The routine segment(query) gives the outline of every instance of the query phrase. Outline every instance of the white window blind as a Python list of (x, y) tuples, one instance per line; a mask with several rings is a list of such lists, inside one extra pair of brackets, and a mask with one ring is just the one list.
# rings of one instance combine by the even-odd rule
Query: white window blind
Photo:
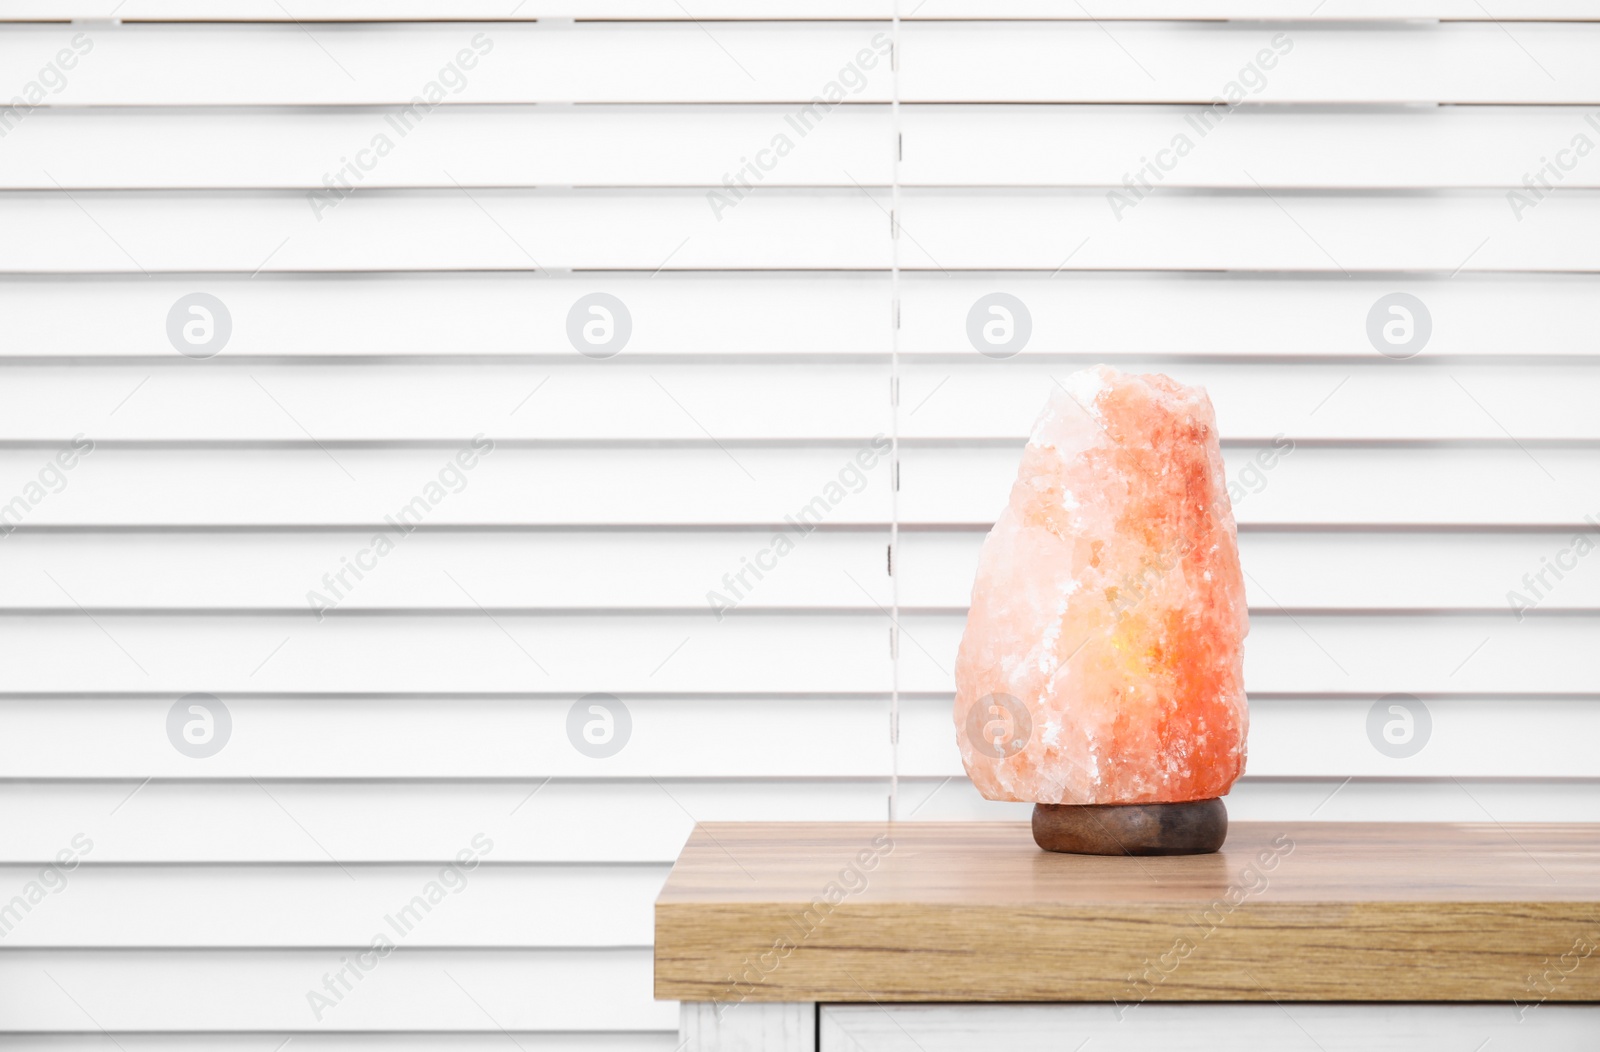
[[(1299, 14), (1248, 0), (1120, 0), (1095, 10), (1034, 0), (901, 2), (898, 92), (888, 55), (894, 4), (807, 0), (497, 4), (346, 0), (292, 13), (276, 2), (0, 0), (0, 1028), (11, 1047), (162, 1049), (489, 1049), (671, 1052), (677, 1010), (651, 998), (651, 901), (694, 820), (880, 819), (894, 790), (902, 820), (1022, 818), (1027, 808), (982, 802), (963, 777), (950, 723), (951, 669), (979, 544), (1005, 499), (1032, 416), (1059, 378), (1098, 361), (1206, 385), (1219, 412), (1251, 602), (1249, 770), (1229, 800), (1236, 819), (1600, 820), (1599, 730), (1600, 350), (1592, 318), (1600, 281), (1600, 3), (1326, 3)], [(1025, 305), (1029, 335), (1015, 353), (983, 354), (968, 335), (973, 305), (1000, 293)], [(584, 698), (600, 694), (626, 713), (622, 747), (583, 749)], [(1370, 721), (1390, 697), (1425, 720), (1406, 756), (1380, 747)], [(195, 693), (219, 748), (179, 747)], [(1410, 328), (1383, 336), (1400, 293)]]

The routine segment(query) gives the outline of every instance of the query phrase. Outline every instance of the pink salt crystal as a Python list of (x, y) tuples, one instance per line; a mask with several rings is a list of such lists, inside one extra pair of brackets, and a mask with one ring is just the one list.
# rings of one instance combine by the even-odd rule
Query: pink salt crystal
[(1213, 409), (1204, 389), (1185, 387), (1163, 375), (1130, 375), (1102, 366), (1077, 372), (1055, 391), (1033, 427), (1007, 506), (984, 543), (956, 666), (955, 722), (966, 772), (986, 798), (1056, 804), (1182, 802), (1224, 795), (1244, 768), (1248, 714), (1242, 682), (1242, 642), (1249, 628), (1242, 576)]

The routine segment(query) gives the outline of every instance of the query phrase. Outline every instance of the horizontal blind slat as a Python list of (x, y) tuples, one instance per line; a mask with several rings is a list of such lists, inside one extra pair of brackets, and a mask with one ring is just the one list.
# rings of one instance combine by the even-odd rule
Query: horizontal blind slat
[[(881, 102), (889, 99), (889, 27), (884, 23), (725, 23), (708, 32), (703, 22), (585, 23), (552, 28), (531, 23), (324, 25), (311, 34), (298, 25), (131, 24), (119, 26), (17, 26), (0, 39), (0, 64), (19, 70), (43, 67), (66, 48), (65, 86), (48, 98), (52, 105), (350, 105), (425, 102), (420, 114), (433, 102), (820, 102), (817, 114), (836, 102)], [(902, 28), (901, 99), (910, 102), (1263, 102), (1600, 103), (1600, 73), (1590, 59), (1600, 34), (1595, 23), (1527, 23), (1512, 37), (1496, 22), (1339, 26), (1130, 22), (1110, 33), (1098, 22), (911, 23)]]
[(815, 356), (888, 354), (887, 274), (645, 273), (594, 274), (270, 274), (251, 275), (0, 277), (0, 307), (11, 321), (0, 347), (2, 356), (174, 357), (167, 318), (181, 298), (200, 291), (216, 296), (228, 310), (233, 329), (218, 355), (292, 358), (426, 356), (448, 361), (471, 356), (531, 356), (582, 362), (568, 329), (568, 319), (584, 298), (603, 293), (623, 301), (633, 325), (621, 351), (630, 359), (641, 356)]
[[(234, 728), (221, 751), (199, 762), (178, 752), (162, 733), (175, 696), (162, 698), (12, 699), (0, 700), (0, 731), (19, 745), (4, 750), (10, 777), (137, 777), (141, 772), (165, 778), (726, 778), (887, 778), (890, 752), (878, 733), (888, 708), (884, 698), (656, 698), (624, 696), (631, 728), (620, 752), (600, 760), (582, 753), (569, 741), (569, 712), (592, 719), (581, 698), (224, 698)], [(1366, 718), (1385, 690), (1361, 683), (1362, 697), (1253, 697), (1249, 770), (1254, 777), (1370, 777), (1580, 778), (1597, 776), (1588, 743), (1600, 730), (1600, 700), (1515, 697), (1426, 699), (1433, 726), (1422, 752), (1401, 762), (1379, 752), (1367, 737)], [(961, 776), (962, 770), (948, 697), (902, 697), (900, 771), (908, 777)], [(1285, 649), (1276, 626), (1257, 621), (1267, 666)], [(1463, 671), (1460, 683), (1430, 684), (1466, 692), (1478, 683)], [(1526, 653), (1507, 635), (1491, 644)], [(1552, 725), (1565, 729), (1557, 739), (1546, 735)], [(1261, 678), (1247, 668), (1247, 686)]]
[(1588, 58), (1594, 47), (1584, 36), (1598, 27), (1544, 24), (1519, 25), (1513, 37), (1497, 23), (1335, 27), (1164, 22), (1135, 22), (1108, 28), (1087, 21), (1030, 24), (916, 24), (904, 30), (903, 98), (918, 101), (1142, 102), (1461, 103), (1589, 102), (1600, 88), (1600, 72)]
[[(1516, 620), (1506, 612), (1460, 617), (1318, 615), (1253, 617), (1245, 647), (1245, 687), (1249, 693), (1356, 694), (1372, 697), (1398, 691), (1417, 694), (1488, 693), (1600, 693), (1600, 655), (1589, 656), (1586, 642), (1600, 626), (1600, 618), (1582, 617)], [(966, 619), (955, 615), (907, 615), (900, 624), (917, 645), (902, 645), (901, 682), (905, 690), (949, 690), (949, 655), (955, 654)]]
[[(681, 20), (889, 19), (896, 11), (890, 0), (700, 0), (693, 12), (668, 0), (531, 0), (508, 12), (503, 4), (477, 0), (330, 0), (292, 15), (270, 0), (237, 0), (222, 8), (208, 0), (76, 0), (54, 3), (43, 0), (5, 0), (0, 5), (0, 20), (59, 20), (109, 17), (113, 13), (122, 20), (299, 21), (480, 19), (493, 21), (550, 18)], [(1209, 0), (1205, 3), (1164, 0), (1111, 0), (1098, 4), (1093, 16), (1085, 9), (1045, 0), (929, 0), (900, 15), (907, 20), (1019, 18), (1076, 20), (1161, 19), (1284, 19), (1281, 5), (1270, 0)], [(1294, 13), (1294, 19), (1318, 21), (1437, 18), (1476, 21), (1489, 17), (1471, 0), (1332, 0), (1311, 11)], [(1600, 20), (1600, 7), (1591, 0), (1502, 0), (1495, 9), (1498, 20)]]
[[(781, 106), (592, 106), (569, 108), (469, 105), (440, 108), (382, 157), (363, 153), (397, 110), (172, 108), (166, 109), (40, 109), (7, 133), (0, 161), (0, 189), (324, 189), (326, 178), (367, 188), (554, 186), (719, 186), (736, 174), (764, 186), (881, 186), (889, 183), (891, 129), (886, 105), (841, 107), (800, 139), (785, 119), (794, 109)], [(1600, 170), (1572, 152), (1576, 137), (1600, 134), (1586, 109), (1563, 106), (1349, 108), (1341, 110), (1242, 106), (1217, 121), (1199, 106), (907, 105), (901, 109), (902, 186), (1125, 186), (1125, 179), (1170, 187), (1266, 188), (1525, 188), (1523, 178), (1558, 156), (1559, 186), (1569, 189), (1600, 186)], [(780, 156), (763, 153), (785, 132), (797, 141)]]
[[(577, 695), (593, 691), (710, 693), (781, 692), (798, 694), (887, 692), (889, 685), (887, 631), (882, 616), (787, 615), (716, 618), (710, 613), (658, 617), (615, 615), (596, 619), (472, 613), (457, 617), (351, 618), (178, 616), (155, 618), (109, 615), (14, 619), (0, 649), (0, 659), (12, 662), (8, 689), (31, 692), (137, 691), (288, 692), (316, 691), (373, 693), (546, 692)], [(524, 744), (529, 760), (546, 750), (563, 757), (571, 745), (564, 739)], [(175, 769), (200, 774), (193, 764), (173, 764)]]
[[(667, 873), (667, 866), (525, 866), (497, 864), (492, 838), (478, 830), (461, 839), (464, 863), (365, 867), (328, 863), (288, 867), (107, 866), (94, 864), (93, 849), (65, 877), (65, 886), (45, 900), (4, 918), (6, 948), (208, 948), (227, 947), (368, 950), (377, 934), (406, 947), (604, 948), (649, 946), (653, 936), (653, 902)], [(37, 867), (0, 866), (0, 889), (21, 888), (38, 877)]]
[(1246, 192), (1214, 195), (1156, 188), (1140, 201), (1132, 191), (1112, 199), (1106, 192), (1021, 190), (961, 193), (911, 189), (902, 196), (905, 266), (920, 269), (998, 269), (1081, 270), (1212, 269), (1310, 271), (1346, 274), (1362, 271), (1587, 271), (1600, 269), (1600, 259), (1578, 244), (1592, 223), (1600, 224), (1600, 193), (1568, 190), (1547, 196), (1533, 211), (1510, 207), (1506, 193), (1487, 191), (1441, 192), (1427, 195)]
[[(18, 236), (0, 245), (0, 272), (89, 272), (521, 269), (887, 269), (887, 193), (851, 190), (753, 190), (727, 212), (698, 191), (371, 191), (346, 198), (333, 215), (313, 214), (304, 195), (284, 192), (190, 194), (119, 192), (17, 192), (0, 196), (0, 220)], [(1203, 195), (1157, 189), (1138, 202), (1092, 190), (907, 191), (902, 194), (903, 267), (919, 270), (1278, 270), (1344, 273), (1364, 271), (1600, 271), (1600, 191), (1561, 190), (1523, 211), (1508, 206), (1506, 194), (1492, 191), (1357, 195), (1248, 193)]]
[[(813, 533), (764, 571), (756, 560), (775, 547), (771, 532), (748, 530), (519, 533), (496, 532), (414, 533), (384, 558), (381, 568), (365, 575), (338, 605), (342, 610), (474, 610), (473, 600), (487, 608), (592, 610), (672, 608), (712, 613), (708, 593), (726, 593), (744, 610), (805, 607), (872, 610), (889, 603), (886, 563), (887, 530)], [(62, 588), (86, 608), (310, 610), (306, 592), (324, 587), (322, 575), (337, 572), (368, 545), (362, 533), (321, 532), (134, 534), (99, 537), (88, 543), (77, 535), (17, 533), (0, 542), (0, 608), (75, 610)], [(447, 573), (471, 585), (472, 599), (465, 597)], [(732, 586), (723, 579), (743, 573), (743, 586)]]
[[(602, 690), (614, 693), (706, 693), (881, 694), (889, 689), (887, 618), (882, 614), (785, 615), (714, 618), (709, 614), (583, 618), (505, 614), (489, 616), (370, 618), (143, 616), (111, 614), (12, 619), (0, 646), (12, 692), (155, 692), (173, 697), (188, 692), (380, 693), (537, 692), (567, 696)], [(1585, 646), (1600, 623), (1598, 615), (1515, 620), (1508, 612), (1453, 617), (1338, 615), (1256, 616), (1246, 648), (1247, 690), (1268, 693), (1600, 693), (1600, 658)], [(903, 617), (901, 690), (944, 695), (954, 687), (951, 665), (966, 618), (958, 614), (909, 614)], [(173, 769), (195, 771), (174, 752)]]
[[(55, 442), (83, 432), (98, 441), (303, 442), (308, 433), (320, 441), (464, 443), (489, 428), (497, 441), (705, 441), (708, 433), (724, 441), (851, 442), (885, 427), (886, 362), (666, 364), (625, 357), (599, 366), (575, 353), (567, 362), (510, 364), (205, 365), (185, 361), (9, 368), (0, 391), (0, 441)], [(1408, 368), (1374, 353), (1367, 364), (1191, 364), (1124, 358), (1117, 365), (1129, 372), (1171, 371), (1186, 384), (1205, 386), (1215, 407), (1223, 441), (1384, 440), (1579, 440), (1599, 440), (1600, 362), (1538, 368), (1506, 364)], [(964, 361), (910, 362), (901, 367), (902, 437), (1024, 441), (1043, 405), (1077, 366), (1018, 361), (999, 364), (974, 353)]]
[[(343, 611), (472, 610), (473, 606), (444, 572), (472, 582), (472, 598), (490, 610), (711, 610), (708, 592), (727, 594), (744, 611), (814, 609), (869, 612), (887, 606), (886, 533), (880, 528), (814, 533), (758, 578), (745, 568), (774, 546), (770, 532), (754, 531), (507, 532), (482, 531), (414, 533), (338, 604)], [(1303, 610), (1513, 610), (1513, 599), (1544, 611), (1600, 610), (1600, 563), (1578, 539), (1586, 525), (1564, 532), (1245, 532), (1238, 537), (1251, 606)], [(89, 539), (79, 534), (17, 533), (0, 542), (0, 610), (120, 609), (153, 611), (310, 610), (306, 594), (366, 545), (359, 532), (272, 532), (113, 534)], [(907, 608), (966, 608), (985, 530), (904, 532), (898, 546), (901, 605)], [(724, 578), (745, 574), (738, 598)]]
[[(625, 453), (599, 448), (535, 449), (512, 446), (488, 448), (494, 439), (485, 433), (476, 446), (434, 449), (362, 449), (340, 448), (189, 450), (100, 447), (72, 462), (65, 486), (46, 478), (54, 492), (34, 500), (40, 473), (55, 469), (59, 450), (0, 450), (0, 491), (32, 503), (3, 517), (7, 526), (136, 524), (217, 526), (346, 524), (384, 530), (392, 544), (418, 526), (509, 524), (771, 524), (796, 535), (817, 524), (888, 523), (886, 440), (863, 436), (859, 445), (812, 449), (734, 448), (703, 441), (700, 448), (634, 448)], [(383, 547), (367, 537), (363, 547)]]
[[(1592, 549), (1576, 538), (1587, 534), (1591, 543), (1593, 527), (1585, 525), (1567, 532), (1392, 532), (1388, 533), (1247, 531), (1238, 537), (1242, 565), (1250, 571), (1244, 582), (1250, 606), (1259, 610), (1400, 609), (1444, 612), (1465, 609), (1513, 611), (1513, 601), (1547, 612), (1600, 609), (1600, 561), (1586, 558)], [(969, 599), (984, 532), (904, 532), (899, 543), (901, 601), (906, 607), (965, 607)]]
[[(392, 124), (376, 121), (372, 132), (398, 143), (438, 105), (461, 103), (593, 102), (807, 102), (835, 83), (841, 101), (887, 101), (889, 34), (885, 24), (729, 25), (708, 34), (699, 23), (544, 25), (529, 23), (336, 24), (308, 31), (295, 24), (212, 25), (196, 23), (11, 27), (0, 39), (0, 65), (20, 71), (39, 69), (65, 50), (65, 87), (47, 96), (51, 105), (409, 105), (408, 115)], [(814, 112), (825, 116), (829, 101)]]
[[(1427, 358), (1411, 368), (1374, 352), (1367, 363), (1316, 364), (1312, 362), (1228, 364), (1117, 361), (1118, 367), (1130, 372), (1169, 372), (1185, 384), (1204, 387), (1214, 405), (1222, 440), (1267, 440), (1280, 435), (1292, 440), (1504, 440), (1508, 434), (1523, 440), (1600, 438), (1591, 407), (1600, 399), (1600, 368), (1542, 365), (1534, 370), (1525, 365), (1427, 367)], [(1043, 407), (1078, 365), (1036, 364), (1025, 358), (998, 365), (975, 355), (966, 361), (914, 362), (902, 367), (901, 392), (910, 409), (901, 425), (902, 436), (913, 438), (1026, 438)], [(1440, 316), (1434, 323), (1440, 330), (1457, 319)], [(1368, 339), (1364, 323), (1350, 342)]]
[(12, 833), (0, 843), (0, 858), (8, 862), (50, 862), (75, 832), (84, 832), (95, 844), (88, 856), (97, 862), (328, 862), (330, 856), (346, 863), (448, 862), (477, 831), (484, 831), (495, 842), (494, 857), (501, 862), (672, 863), (697, 820), (879, 820), (884, 815), (887, 779), (650, 780), (595, 777), (527, 780), (250, 782), (243, 780), (146, 780), (144, 775), (129, 781), (0, 781), (0, 802)]
[(273, 1047), (292, 1037), (299, 1049), (314, 1052), (487, 1052), (505, 1046), (508, 1036), (528, 1052), (680, 1052), (676, 1029), (657, 1032), (587, 1033), (495, 1032), (491, 1033), (433, 1032), (398, 1034), (240, 1033), (232, 1034), (132, 1033), (100, 1034), (7, 1035), (9, 1048), (18, 1052), (88, 1052), (103, 1047), (109, 1036), (126, 1052), (259, 1052), (262, 1046)]
[[(888, 517), (884, 440), (863, 438), (859, 447), (809, 449), (705, 445), (701, 448), (567, 449), (496, 448), (463, 469), (449, 449), (294, 448), (290, 449), (151, 449), (105, 446), (78, 457), (64, 474), (57, 466), (60, 450), (0, 449), (0, 491), (6, 527), (217, 526), (364, 526), (385, 532), (392, 546), (415, 526), (756, 525), (776, 527), (793, 545), (815, 526), (887, 525)], [(1600, 467), (1589, 449), (1525, 447), (1506, 442), (1490, 448), (1231, 447), (1225, 451), (1237, 521), (1251, 525), (1548, 525), (1581, 527), (1600, 499)], [(1005, 506), (1021, 448), (1009, 446), (913, 446), (902, 449), (901, 522), (916, 525), (989, 526)], [(1436, 479), (1438, 490), (1420, 490), (1413, 481), (1421, 476)], [(364, 547), (383, 547), (369, 536)]]
[[(130, 777), (136, 772), (167, 778), (318, 778), (603, 777), (608, 779), (781, 777), (798, 779), (887, 777), (890, 767), (889, 745), (876, 734), (888, 709), (884, 697), (654, 697), (623, 694), (602, 699), (614, 711), (619, 750), (612, 756), (590, 756), (573, 744), (573, 736), (594, 720), (588, 692), (557, 698), (448, 696), (339, 698), (222, 696), (233, 727), (222, 749), (201, 762), (178, 752), (164, 732), (168, 712), (182, 701), (172, 697), (0, 700), (0, 725), (19, 742), (64, 733), (78, 742), (78, 751), (4, 749), (9, 774), (21, 777)], [(90, 720), (97, 729), (88, 735), (63, 731)], [(603, 624), (595, 627), (626, 642), (626, 633)]]
[[(614, 186), (722, 186), (724, 177), (741, 169), (781, 133), (800, 136), (785, 119), (794, 109), (755, 104), (746, 106), (556, 107), (505, 105), (440, 107), (401, 139), (390, 122), (404, 115), (394, 107), (375, 109), (317, 108), (296, 110), (210, 108), (38, 110), (5, 136), (6, 152), (0, 156), (0, 188), (271, 188), (323, 190), (327, 183), (379, 187)], [(890, 176), (889, 109), (882, 105), (841, 107), (815, 126), (774, 172), (760, 177), (777, 185), (853, 186), (851, 176), (865, 185), (887, 185)], [(385, 133), (399, 141), (379, 157), (371, 144)]]
[[(1224, 451), (1227, 477), (1237, 483), (1232, 495), (1236, 521), (1251, 525), (1425, 525), (1498, 526), (1554, 524), (1581, 528), (1600, 502), (1600, 467), (1589, 450), (1518, 447), (1510, 443), (1504, 449), (1436, 448), (1351, 449), (1299, 446), (1286, 453), (1268, 446)], [(1014, 448), (905, 448), (902, 457), (901, 520), (913, 524), (991, 524), (1007, 502), (1021, 446)]]
[[(7, 319), (0, 359), (73, 357), (174, 359), (167, 318), (180, 298), (199, 291), (217, 296), (229, 310), (233, 329), (218, 357), (377, 359), (418, 355), (449, 363), (464, 357), (518, 356), (572, 362), (581, 359), (567, 332), (567, 319), (581, 299), (598, 292), (614, 295), (626, 305), (634, 328), (614, 364), (662, 356), (773, 361), (786, 357), (889, 356), (885, 273), (662, 273), (539, 275), (493, 273), (312, 274), (0, 276), (0, 309)], [(1190, 359), (1360, 359), (1385, 364), (1367, 335), (1367, 318), (1381, 297), (1400, 290), (1421, 298), (1435, 323), (1416, 365), (1443, 356), (1498, 356), (1524, 365), (1528, 356), (1595, 357), (1600, 351), (1590, 317), (1600, 278), (1592, 275), (1486, 274), (1378, 276), (1173, 273), (905, 273), (901, 275), (903, 354), (975, 360), (967, 320), (979, 298), (998, 291), (1015, 295), (1028, 309), (1034, 332), (1019, 355), (1084, 364), (1163, 356), (1162, 370), (1184, 372)], [(917, 400), (909, 400), (904, 418), (915, 423)]]
[(491, 428), (497, 440), (666, 440), (704, 442), (707, 435), (765, 440), (854, 439), (885, 427), (883, 408), (887, 371), (882, 363), (667, 365), (628, 360), (602, 364), (573, 353), (568, 361), (549, 365), (404, 366), (195, 368), (175, 356), (168, 369), (134, 365), (110, 368), (12, 369), (0, 391), (0, 418), (11, 418), (10, 430), (0, 425), (0, 440), (93, 434), (97, 440), (303, 441), (308, 433), (323, 441), (428, 441), (456, 446)]
[[(481, 829), (495, 841), (494, 856), (502, 862), (673, 863), (695, 821), (881, 821), (888, 779), (616, 780), (291, 781), (155, 780), (141, 778), (121, 781), (0, 781), (0, 809), (6, 816), (8, 835), (0, 845), (0, 861), (38, 864), (50, 862), (76, 831), (94, 842), (88, 858), (104, 863), (306, 863), (332, 866), (330, 855), (346, 864), (395, 862), (444, 863), (454, 858), (464, 840)], [(1600, 821), (1600, 779), (1305, 778), (1265, 779), (1246, 773), (1227, 799), (1236, 820), (1448, 821)], [(919, 821), (1028, 820), (1028, 805), (984, 801), (964, 777), (903, 780), (902, 817)]]
[(393, 1032), (426, 1029), (498, 1032), (502, 1030), (662, 1030), (676, 1027), (677, 1004), (652, 1000), (650, 950), (437, 950), (401, 947), (379, 962), (318, 1020), (309, 1004), (308, 990), (323, 991), (323, 976), (344, 966), (336, 950), (283, 950), (264, 954), (224, 950), (130, 950), (110, 954), (71, 950), (20, 950), (0, 956), (0, 981), (14, 998), (7, 1023), (17, 1030), (52, 1032), (85, 1030), (85, 1010), (107, 1031), (249, 1031), (300, 1030)]
[[(1598, 775), (1592, 753), (1581, 741), (1600, 730), (1600, 700), (1559, 701), (1521, 698), (1469, 699), (1430, 698), (1424, 701), (1431, 723), (1418, 753), (1400, 760), (1379, 752), (1368, 735), (1368, 713), (1376, 707), (1386, 725), (1394, 719), (1383, 700), (1370, 696), (1359, 698), (1251, 698), (1247, 771), (1256, 778), (1590, 778)], [(901, 721), (902, 771), (919, 776), (963, 777), (963, 767), (953, 739), (949, 704), (904, 703)], [(1568, 734), (1579, 737), (1580, 743), (1567, 744)], [(1562, 727), (1561, 735), (1551, 736), (1550, 727)]]
[[(1578, 162), (1588, 149), (1575, 141), (1600, 135), (1585, 107), (1410, 106), (1326, 108), (1240, 105), (1216, 121), (1205, 107), (1142, 105), (1014, 105), (902, 106), (906, 151), (901, 178), (908, 186), (1123, 186), (1145, 183), (1174, 188), (1401, 188), (1504, 187), (1525, 190), (1524, 177), (1559, 155), (1559, 184), (1568, 188), (1596, 185), (1600, 168)], [(768, 178), (788, 178), (787, 166)]]

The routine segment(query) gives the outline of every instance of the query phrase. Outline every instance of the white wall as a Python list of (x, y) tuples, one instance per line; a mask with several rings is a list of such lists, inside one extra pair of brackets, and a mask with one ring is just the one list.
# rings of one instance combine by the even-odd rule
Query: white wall
[[(0, 1029), (19, 1048), (228, 1049), (490, 1048), (672, 1050), (675, 1007), (650, 998), (651, 901), (695, 819), (881, 819), (899, 768), (898, 814), (911, 820), (1025, 817), (1027, 808), (982, 803), (962, 776), (949, 722), (950, 670), (978, 547), (1009, 486), (1022, 437), (1056, 377), (1099, 360), (1206, 385), (1223, 427), (1252, 602), (1250, 768), (1229, 801), (1235, 819), (1600, 820), (1600, 560), (1573, 547), (1600, 514), (1599, 157), (1558, 151), (1600, 139), (1600, 4), (1581, 0), (1503, 3), (1495, 25), (1472, 2), (1324, 3), (1302, 22), (1163, 22), (1277, 15), (1276, 4), (1119, 0), (1090, 22), (1077, 4), (927, 0), (901, 28), (899, 409), (891, 405), (895, 116), (887, 1), (497, 3), (346, 0), (303, 13), (265, 2), (0, 2), (0, 101), (37, 81), (49, 105), (0, 111), (0, 488), (18, 526), (0, 540), (0, 904), (25, 896), (0, 939)], [(719, 620), (707, 599), (819, 494), (828, 514)], [(966, 335), (973, 303), (1001, 291), (1027, 305), (1033, 333), (1014, 358), (980, 355)], [(574, 304), (600, 292), (626, 305), (632, 332), (614, 358), (581, 355), (567, 334)], [(596, 691), (620, 698), (632, 731), (614, 756), (586, 756), (568, 734), (575, 700)], [(1432, 331), (1414, 357), (1368, 339), (1369, 313), (1393, 292), (1421, 301)], [(195, 292), (221, 302), (232, 330), (214, 357), (169, 338), (169, 314)], [(1368, 734), (1373, 705), (1393, 693), (1431, 724), (1411, 756), (1388, 755)], [(478, 868), (401, 937), (386, 923), (465, 849)], [(307, 998), (382, 931), (400, 946), (319, 1014)], [(230, 723), (223, 746), (200, 758), (175, 747), (194, 694)], [(358, 555), (368, 567), (320, 620), (306, 596)], [(366, 555), (385, 518), (421, 495), (426, 526)], [(890, 657), (889, 525), (899, 519), (899, 670)], [(849, 467), (897, 419), (902, 441), (898, 507), (887, 457)], [(801, 135), (790, 119), (833, 80), (849, 98)], [(396, 109), (434, 80), (448, 99), (400, 134)], [(770, 164), (752, 193), (710, 195), (751, 157)], [(1256, 103), (1195, 129), (1232, 80)], [(349, 157), (362, 166), (355, 194), (316, 192)], [(1147, 162), (1163, 166), (1148, 197), (1124, 185)], [(891, 750), (888, 715), (897, 670), (902, 740)], [(1518, 188), (1548, 162), (1552, 193)], [(494, 449), (448, 465), (478, 435)], [(1518, 619), (1507, 593), (1539, 602)]]

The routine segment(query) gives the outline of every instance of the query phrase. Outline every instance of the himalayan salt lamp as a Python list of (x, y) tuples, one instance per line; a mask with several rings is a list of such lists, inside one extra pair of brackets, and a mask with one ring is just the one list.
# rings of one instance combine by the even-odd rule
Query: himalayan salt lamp
[(1216, 851), (1227, 833), (1223, 796), (1244, 769), (1248, 717), (1242, 677), (1242, 642), (1249, 628), (1242, 575), (1213, 409), (1205, 392), (1160, 375), (1128, 375), (1100, 365), (1074, 374), (1057, 388), (1036, 420), (1006, 507), (984, 542), (956, 667), (955, 723), (966, 772), (987, 799), (1034, 802), (1034, 837), (1042, 849), (1100, 854), (1180, 854)]

